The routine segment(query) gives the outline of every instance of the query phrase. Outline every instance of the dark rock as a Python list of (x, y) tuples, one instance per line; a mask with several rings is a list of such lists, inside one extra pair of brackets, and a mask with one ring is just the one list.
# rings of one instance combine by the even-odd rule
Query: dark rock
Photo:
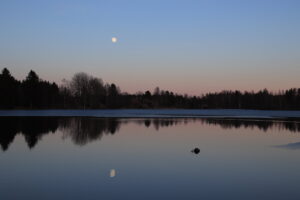
[(195, 154), (199, 154), (200, 153), (200, 149), (198, 148), (194, 148), (191, 152)]

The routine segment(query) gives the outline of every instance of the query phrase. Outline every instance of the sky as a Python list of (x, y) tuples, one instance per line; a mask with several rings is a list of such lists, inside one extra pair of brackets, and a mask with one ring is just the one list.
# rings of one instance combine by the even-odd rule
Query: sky
[[(140, 0), (16, 0), (0, 0), (0, 69), (7, 67), (17, 79), (24, 79), (31, 68), (43, 79), (60, 83), (64, 78), (69, 79), (77, 72), (84, 72), (103, 79), (104, 82), (114, 83), (120, 86), (122, 91), (132, 93), (148, 90), (152, 91), (157, 86), (166, 90), (193, 95), (198, 95), (208, 92), (217, 92), (223, 90), (257, 90), (266, 88), (272, 91), (276, 91), (293, 87), (300, 87), (300, 11), (300, 0)], [(116, 43), (111, 42), (112, 36), (118, 39)]]

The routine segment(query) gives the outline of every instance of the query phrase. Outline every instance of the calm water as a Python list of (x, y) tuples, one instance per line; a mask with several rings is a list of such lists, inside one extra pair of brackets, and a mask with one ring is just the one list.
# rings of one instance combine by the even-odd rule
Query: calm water
[[(0, 142), (2, 150), (0, 150), (0, 199), (150, 199), (300, 199), (300, 123), (293, 121), (277, 121), (214, 119), (108, 119), (82, 117), (78, 118), (35, 117), (1, 117), (0, 122)], [(201, 151), (198, 155), (190, 151), (195, 147), (199, 147)]]

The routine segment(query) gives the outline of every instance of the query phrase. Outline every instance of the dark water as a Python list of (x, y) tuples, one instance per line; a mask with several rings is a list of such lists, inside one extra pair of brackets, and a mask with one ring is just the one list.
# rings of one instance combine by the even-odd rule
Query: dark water
[[(300, 199), (300, 123), (293, 121), (277, 121), (214, 119), (121, 119), (97, 118), (13, 117), (8, 118), (2, 117), (0, 121), (0, 142), (1, 146), (0, 155), (0, 199), (145, 199)], [(200, 153), (196, 154), (190, 151), (199, 146)]]

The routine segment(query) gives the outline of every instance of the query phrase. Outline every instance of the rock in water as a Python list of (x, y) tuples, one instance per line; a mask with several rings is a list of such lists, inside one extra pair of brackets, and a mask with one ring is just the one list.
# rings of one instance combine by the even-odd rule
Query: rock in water
[(191, 151), (195, 154), (199, 154), (200, 153), (200, 149), (199, 148), (195, 148)]

